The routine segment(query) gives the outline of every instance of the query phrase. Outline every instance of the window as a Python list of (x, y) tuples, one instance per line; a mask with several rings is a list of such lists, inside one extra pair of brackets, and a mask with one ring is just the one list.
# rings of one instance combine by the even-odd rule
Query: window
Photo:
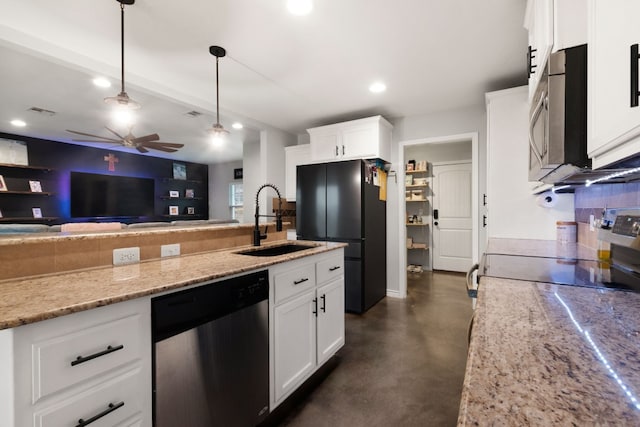
[(243, 187), (242, 183), (230, 183), (229, 186), (229, 203), (231, 214), (231, 218), (236, 220), (242, 221), (243, 215)]

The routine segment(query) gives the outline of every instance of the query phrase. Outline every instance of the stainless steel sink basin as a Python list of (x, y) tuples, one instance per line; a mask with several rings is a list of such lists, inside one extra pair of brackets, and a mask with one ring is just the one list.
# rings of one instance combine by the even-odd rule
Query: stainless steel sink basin
[(237, 254), (252, 256), (261, 256), (265, 257), (272, 256), (277, 256), (313, 248), (313, 246), (307, 246), (292, 244), (286, 244), (284, 245), (274, 246), (262, 248), (256, 248), (248, 249), (243, 251), (235, 252)]

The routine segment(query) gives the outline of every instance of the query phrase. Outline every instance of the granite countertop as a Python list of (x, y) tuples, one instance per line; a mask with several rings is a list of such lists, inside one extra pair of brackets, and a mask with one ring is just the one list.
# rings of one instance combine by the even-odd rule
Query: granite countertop
[(499, 254), (564, 258), (569, 258), (589, 260), (597, 260), (597, 254), (595, 249), (575, 243), (561, 243), (551, 240), (521, 239), (493, 238), (488, 241), (485, 251), (486, 254)]
[(640, 294), (620, 291), (538, 283), (483, 277), (480, 283), (458, 421), (459, 425), (640, 425), (640, 321), (637, 315), (640, 310)]
[[(458, 421), (458, 425), (640, 425), (640, 320), (637, 315), (640, 309), (640, 294), (612, 289), (550, 284), (484, 276), (480, 281)], [(536, 256), (562, 256), (552, 250), (558, 246), (553, 241), (492, 239), (487, 247), (487, 253)], [(584, 259), (594, 259), (595, 250), (578, 245), (560, 250), (564, 254), (566, 249)]]
[(257, 269), (267, 268), (272, 265), (344, 247), (345, 243), (295, 241), (279, 241), (272, 244), (266, 244), (262, 247), (277, 246), (286, 243), (307, 246), (311, 249), (277, 256), (265, 257), (240, 255), (235, 252), (252, 248), (252, 245), (198, 254), (167, 258), (127, 265), (74, 271), (65, 273), (10, 280), (0, 281), (0, 329), (5, 329), (94, 308), (175, 289)]

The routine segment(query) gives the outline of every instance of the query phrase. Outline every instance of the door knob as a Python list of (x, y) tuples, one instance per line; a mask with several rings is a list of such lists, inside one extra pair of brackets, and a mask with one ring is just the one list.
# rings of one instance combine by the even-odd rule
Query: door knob
[(434, 226), (438, 226), (438, 222), (436, 220), (434, 223)]

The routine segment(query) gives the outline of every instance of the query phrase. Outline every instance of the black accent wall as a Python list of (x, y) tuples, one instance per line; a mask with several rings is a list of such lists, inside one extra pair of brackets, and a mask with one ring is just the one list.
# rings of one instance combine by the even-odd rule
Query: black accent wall
[[(0, 211), (2, 215), (1, 222), (59, 224), (71, 222), (98, 221), (117, 221), (125, 223), (160, 221), (208, 219), (208, 165), (201, 164), (120, 151), (109, 150), (107, 143), (103, 149), (15, 135), (0, 132), (0, 138), (26, 142), (28, 152), (29, 168), (15, 167), (4, 164), (0, 165), (0, 173), (3, 177), (8, 191), (0, 192)], [(120, 176), (153, 178), (155, 183), (154, 215), (143, 217), (125, 217), (71, 218), (70, 213), (70, 193), (69, 184), (71, 171)], [(174, 162), (186, 165), (186, 179), (174, 179), (173, 170)], [(41, 181), (42, 194), (30, 192), (29, 180)], [(117, 158), (114, 171), (109, 171), (109, 163), (106, 159), (111, 154)], [(43, 219), (33, 218), (33, 207), (41, 208)], [(175, 206), (179, 215), (169, 215), (169, 206)], [(169, 191), (178, 191), (178, 197), (169, 197)], [(185, 190), (193, 190), (187, 195)]]

